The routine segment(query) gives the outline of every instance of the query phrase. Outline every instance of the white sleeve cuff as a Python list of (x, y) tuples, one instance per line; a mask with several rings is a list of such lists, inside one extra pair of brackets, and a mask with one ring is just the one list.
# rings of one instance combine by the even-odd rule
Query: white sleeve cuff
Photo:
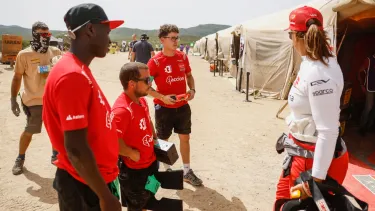
[(318, 179), (325, 180), (327, 175), (327, 171), (320, 170), (315, 168), (313, 168), (312, 171), (312, 175), (313, 177)]

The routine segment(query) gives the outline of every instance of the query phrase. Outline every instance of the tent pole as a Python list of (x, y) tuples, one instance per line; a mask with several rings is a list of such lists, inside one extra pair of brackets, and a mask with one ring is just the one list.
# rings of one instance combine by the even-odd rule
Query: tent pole
[(343, 42), (346, 36), (347, 32), (348, 26), (347, 26), (344, 34), (342, 38), (340, 43), (336, 52), (336, 56), (338, 56), (340, 50)]
[(286, 119), (281, 117), (280, 116), (281, 112), (285, 109), (288, 104), (288, 101), (286, 101), (285, 104), (280, 107), (276, 115), (276, 118), (281, 119)]
[(253, 101), (249, 100), (249, 80), (250, 72), (245, 73), (247, 74), (246, 83), (246, 98), (245, 102), (251, 102)]
[(239, 87), (238, 91), (241, 92), (242, 82), (243, 72), (243, 68), (241, 68), (240, 71)]
[(238, 85), (238, 76), (239, 70), (238, 63), (236, 60), (236, 90), (239, 90)]
[(216, 60), (214, 60), (214, 78), (216, 75), (215, 76), (217, 66), (216, 65)]

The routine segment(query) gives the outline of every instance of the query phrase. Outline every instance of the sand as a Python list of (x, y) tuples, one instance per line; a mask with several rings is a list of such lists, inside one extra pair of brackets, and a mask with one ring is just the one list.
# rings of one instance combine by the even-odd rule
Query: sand
[[(283, 102), (275, 100), (262, 99), (244, 103), (245, 95), (236, 91), (231, 80), (226, 77), (214, 77), (209, 71), (209, 64), (198, 57), (189, 56), (196, 83), (197, 97), (190, 103), (192, 108), (191, 166), (204, 182), (204, 187), (196, 188), (186, 184), (183, 191), (160, 190), (157, 194), (157, 198), (164, 197), (179, 198), (184, 200), (184, 211), (217, 211), (272, 210), (272, 205), (274, 201), (276, 183), (281, 172), (281, 164), (283, 156), (277, 154), (274, 147), (276, 139), (285, 129), (285, 123), (274, 116)], [(12, 175), (11, 170), (18, 152), (19, 137), (24, 128), (26, 118), (23, 114), (16, 118), (11, 111), (10, 104), (10, 90), (13, 73), (8, 65), (0, 65), (0, 74), (0, 140), (0, 210), (10, 211), (15, 210), (58, 210), (57, 196), (52, 184), (56, 167), (50, 164), (51, 146), (44, 127), (41, 134), (35, 135), (26, 154), (25, 169), (24, 174), (17, 176)], [(118, 53), (102, 59), (95, 59), (91, 65), (92, 71), (111, 105), (121, 92), (121, 86), (118, 79), (118, 74), (121, 66), (128, 61), (126, 53)], [(172, 168), (177, 169), (183, 167), (180, 159)], [(178, 145), (178, 137), (174, 135), (169, 139)], [(148, 98), (151, 111), (153, 117), (152, 99)]]

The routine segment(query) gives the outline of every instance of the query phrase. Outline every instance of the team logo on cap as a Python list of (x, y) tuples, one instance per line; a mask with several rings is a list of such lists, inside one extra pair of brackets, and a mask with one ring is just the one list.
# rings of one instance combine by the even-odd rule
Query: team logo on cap
[(297, 16), (295, 14), (291, 14), (290, 19), (292, 20)]

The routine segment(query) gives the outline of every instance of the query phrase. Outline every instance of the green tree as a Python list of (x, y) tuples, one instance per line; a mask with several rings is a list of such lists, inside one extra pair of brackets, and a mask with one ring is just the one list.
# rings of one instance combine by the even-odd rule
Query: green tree
[(22, 49), (24, 49), (30, 46), (30, 41), (28, 40), (23, 40), (22, 43)]

